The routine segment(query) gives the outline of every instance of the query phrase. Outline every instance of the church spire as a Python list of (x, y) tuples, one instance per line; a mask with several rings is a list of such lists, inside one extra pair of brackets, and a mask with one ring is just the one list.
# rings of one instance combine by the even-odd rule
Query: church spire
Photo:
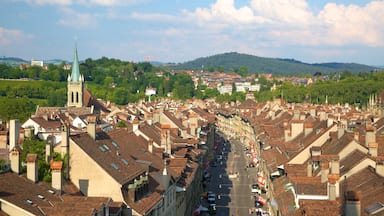
[(84, 81), (84, 77), (80, 74), (78, 57), (77, 50), (77, 45), (75, 45), (75, 49), (74, 58), (72, 66), (72, 73), (68, 75), (68, 79), (67, 100), (67, 105), (68, 107), (72, 106), (79, 107), (83, 107), (84, 105), (84, 84), (83, 86)]
[(71, 81), (74, 82), (80, 82), (82, 81), (81, 78), (79, 66), (78, 56), (77, 51), (77, 45), (75, 45), (75, 49), (74, 58), (72, 66), (72, 72), (70, 76)]

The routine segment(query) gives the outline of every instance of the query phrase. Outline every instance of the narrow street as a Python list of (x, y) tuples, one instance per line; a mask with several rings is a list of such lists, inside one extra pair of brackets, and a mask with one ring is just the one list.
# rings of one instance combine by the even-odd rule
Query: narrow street
[[(205, 191), (213, 192), (216, 196), (215, 206), (216, 210), (216, 215), (223, 216), (231, 215), (238, 216), (251, 214), (256, 215), (252, 210), (255, 208), (255, 200), (254, 195), (251, 191), (251, 185), (257, 182), (257, 167), (248, 168), (247, 165), (250, 159), (246, 157), (243, 144), (238, 140), (230, 140), (230, 142), (225, 142), (226, 138), (222, 133), (221, 136), (216, 135), (215, 140), (220, 139), (224, 140), (220, 144), (216, 146), (214, 157), (210, 160), (210, 165), (207, 171), (211, 174), (211, 179)], [(205, 206), (209, 206), (208, 202)]]

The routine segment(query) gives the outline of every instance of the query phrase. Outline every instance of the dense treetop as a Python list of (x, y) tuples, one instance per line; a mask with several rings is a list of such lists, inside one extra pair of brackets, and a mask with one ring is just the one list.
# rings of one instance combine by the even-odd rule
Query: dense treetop
[(354, 73), (370, 71), (376, 69), (370, 66), (352, 63), (333, 63), (311, 64), (305, 63), (292, 59), (267, 58), (255, 56), (247, 54), (242, 54), (235, 52), (231, 52), (197, 59), (183, 63), (170, 66), (170, 68), (178, 69), (199, 70), (204, 69), (208, 71), (216, 70), (219, 71), (235, 71), (242, 67), (247, 67), (250, 73), (271, 73), (277, 75), (312, 74), (316, 72), (328, 73), (335, 72), (341, 72), (346, 70)]
[[(235, 91), (230, 95), (220, 95), (216, 88), (210, 88), (202, 84), (200, 79), (196, 87), (189, 74), (183, 73), (172, 74), (172, 70), (160, 67), (156, 67), (147, 62), (136, 63), (103, 57), (97, 60), (87, 59), (81, 63), (80, 70), (85, 78), (85, 85), (96, 97), (114, 102), (118, 105), (125, 105), (130, 102), (135, 102), (141, 99), (146, 99), (145, 92), (146, 87), (153, 87), (157, 89), (157, 95), (150, 99), (155, 100), (162, 97), (171, 97), (175, 99), (184, 100), (192, 98), (202, 99), (213, 98), (218, 102), (241, 101), (245, 100), (245, 93)], [(22, 69), (17, 66), (11, 66), (0, 63), (0, 80), (0, 96), (0, 118), (7, 120), (15, 118), (25, 120), (36, 110), (36, 106), (65, 106), (67, 94), (67, 78), (69, 71), (64, 69), (65, 62), (59, 64), (49, 64), (46, 70), (38, 66), (34, 66)], [(368, 72), (355, 74), (348, 71), (337, 73), (328, 74), (326, 80), (319, 76), (313, 76), (315, 82), (310, 86), (295, 85), (288, 81), (284, 82), (275, 80), (269, 81), (262, 76), (258, 76), (257, 82), (261, 87), (261, 91), (254, 94), (257, 101), (265, 101), (283, 97), (285, 101), (298, 103), (305, 102), (317, 104), (324, 103), (327, 95), (329, 103), (347, 103), (362, 107), (367, 104), (370, 95), (374, 94), (379, 95), (384, 89), (384, 72)], [(247, 66), (241, 66), (235, 70), (244, 77), (249, 72)], [(273, 85), (277, 86), (276, 90), (270, 91)]]

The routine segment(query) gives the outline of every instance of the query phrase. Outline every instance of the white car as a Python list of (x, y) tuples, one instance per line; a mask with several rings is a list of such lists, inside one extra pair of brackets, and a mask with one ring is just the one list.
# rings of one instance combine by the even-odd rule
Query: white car
[(257, 193), (258, 192), (260, 188), (258, 184), (252, 184), (251, 188), (251, 192), (253, 193)]

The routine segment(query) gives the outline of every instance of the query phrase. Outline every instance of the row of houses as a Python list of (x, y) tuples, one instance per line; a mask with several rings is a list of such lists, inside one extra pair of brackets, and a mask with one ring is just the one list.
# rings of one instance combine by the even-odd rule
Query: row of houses
[(248, 99), (241, 105), (224, 105), (217, 108), (216, 112), (218, 128), (225, 133), (240, 140), (254, 152), (261, 175), (267, 177), (266, 185), (268, 202), (266, 208), (271, 215), (384, 215), (384, 174), (383, 169), (384, 151), (384, 118), (376, 113), (382, 112), (358, 110), (350, 106), (330, 105), (286, 104), (280, 100), (264, 103), (257, 103)]
[[(10, 120), (8, 132), (4, 132), (1, 136), (3, 151), (8, 150), (11, 172), (7, 172), (0, 175), (1, 187), (0, 193), (1, 211), (13, 216), (16, 211), (18, 215), (42, 215), (57, 211), (67, 215), (76, 208), (62, 208), (58, 211), (58, 206), (71, 206), (72, 201), (89, 200), (89, 204), (80, 207), (78, 215), (91, 214), (102, 211), (112, 215), (190, 215), (199, 203), (199, 197), (202, 192), (203, 165), (206, 158), (206, 150), (200, 149), (198, 143), (205, 138), (202, 128), (206, 129), (213, 116), (199, 107), (182, 107), (172, 112), (168, 109), (156, 108), (157, 104), (150, 104), (144, 103), (139, 106), (118, 110), (100, 115), (88, 114), (79, 115), (71, 114), (60, 109), (41, 107), (37, 109), (35, 115), (22, 124), (17, 120)], [(42, 155), (31, 154), (27, 156), (27, 174), (21, 171), (20, 155), (23, 150), (21, 146), (22, 140), (37, 137), (46, 141), (46, 161), (51, 164), (52, 174), (52, 184), (49, 188), (37, 176), (37, 158)], [(68, 165), (65, 170), (62, 162), (50, 160), (53, 151), (68, 156)], [(126, 125), (120, 129), (116, 126), (122, 122)], [(42, 202), (39, 194), (45, 197)], [(49, 203), (58, 202), (51, 207)], [(20, 185), (12, 184), (21, 181)], [(34, 168), (29, 169), (31, 163)], [(23, 186), (22, 193), (19, 186)], [(112, 211), (116, 206), (118, 210)]]
[[(163, 100), (155, 102), (142, 102), (119, 107), (96, 98), (84, 87), (84, 79), (80, 72), (76, 49), (71, 74), (68, 74), (67, 105), (63, 107), (37, 107), (36, 112), (26, 121), (11, 120), (5, 125), (0, 125), (0, 155), (2, 159), (0, 179), (0, 215), (7, 215), (191, 215), (199, 205), (204, 169), (207, 158), (207, 148), (200, 148), (199, 143), (204, 143), (207, 139), (209, 125), (216, 117), (202, 108), (203, 103), (189, 102), (180, 103), (169, 100)], [(46, 141), (45, 150), (39, 154), (28, 154), (25, 160), (20, 160), (24, 150), (22, 144), (25, 140), (37, 138)], [(49, 164), (51, 172), (51, 186), (44, 183), (38, 174), (41, 161)], [(58, 154), (65, 160), (56, 160)]]

